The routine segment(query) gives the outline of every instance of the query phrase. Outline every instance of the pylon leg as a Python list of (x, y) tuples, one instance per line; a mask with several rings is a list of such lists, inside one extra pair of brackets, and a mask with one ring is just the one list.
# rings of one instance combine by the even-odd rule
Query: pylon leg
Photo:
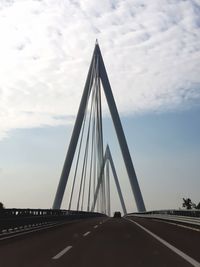
[(65, 190), (69, 175), (74, 156), (79, 137), (79, 136), (81, 129), (86, 108), (90, 92), (90, 84), (93, 79), (92, 77), (92, 73), (94, 64), (95, 56), (97, 48), (95, 47), (91, 63), (87, 77), (85, 86), (81, 101), (78, 112), (73, 131), (67, 153), (63, 168), (58, 186), (53, 205), (53, 209), (60, 209), (60, 208)]
[(114, 125), (119, 143), (124, 161), (129, 178), (133, 194), (135, 198), (137, 208), (139, 212), (146, 211), (143, 199), (138, 182), (137, 177), (135, 172), (130, 154), (126, 140), (118, 112), (111, 88), (106, 71), (103, 60), (98, 44), (95, 46), (98, 46), (97, 52), (99, 53), (99, 60), (100, 76), (107, 101), (111, 115)]

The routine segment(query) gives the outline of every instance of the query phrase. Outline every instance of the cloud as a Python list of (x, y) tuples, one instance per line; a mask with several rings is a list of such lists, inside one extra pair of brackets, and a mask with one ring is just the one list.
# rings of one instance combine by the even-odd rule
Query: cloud
[(115, 98), (121, 114), (130, 114), (143, 112), (160, 111), (189, 107), (200, 102), (200, 5), (198, 0), (163, 0), (161, 5), (159, 0), (150, 1), (146, 0), (99, 0), (21, 0), (5, 1), (1, 0), (0, 5), (0, 31), (1, 35), (0, 52), (0, 138), (4, 137), (12, 129), (71, 123), (72, 119), (76, 114), (83, 89), (94, 45), (95, 39), (99, 39), (100, 44)]

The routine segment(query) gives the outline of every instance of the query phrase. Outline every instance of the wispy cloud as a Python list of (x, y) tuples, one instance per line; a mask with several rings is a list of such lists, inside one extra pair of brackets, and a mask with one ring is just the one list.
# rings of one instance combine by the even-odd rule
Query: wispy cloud
[(138, 112), (156, 111), (188, 107), (200, 101), (200, 4), (198, 0), (162, 0), (162, 5), (160, 0), (115, 0), (76, 0), (15, 0), (11, 1), (1, 0), (0, 5), (0, 32), (1, 36), (0, 49), (0, 138), (6, 135), (10, 129), (18, 128), (35, 127), (45, 125), (57, 125), (69, 122), (76, 113), (82, 92), (95, 39), (99, 39), (115, 98), (121, 113), (127, 114)]

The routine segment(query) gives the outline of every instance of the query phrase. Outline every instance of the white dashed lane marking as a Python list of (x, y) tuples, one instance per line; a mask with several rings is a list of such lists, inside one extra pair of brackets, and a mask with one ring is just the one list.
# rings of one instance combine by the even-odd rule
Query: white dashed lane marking
[(83, 234), (84, 237), (90, 234), (92, 232), (89, 231)]
[(71, 246), (67, 246), (66, 248), (61, 251), (55, 256), (51, 259), (56, 260), (60, 258), (61, 257), (73, 247)]

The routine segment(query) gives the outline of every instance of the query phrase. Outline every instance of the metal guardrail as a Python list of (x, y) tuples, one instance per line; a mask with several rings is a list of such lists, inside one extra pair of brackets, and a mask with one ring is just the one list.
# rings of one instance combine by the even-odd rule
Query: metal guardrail
[(64, 210), (42, 209), (0, 209), (0, 233), (4, 230), (6, 230), (20, 228), (28, 226), (33, 226), (37, 224), (42, 224), (50, 222), (79, 219), (89, 218), (96, 217), (102, 217), (107, 215), (95, 212), (74, 211)]
[(147, 219), (156, 219), (158, 220), (170, 222), (175, 224), (179, 224), (187, 226), (189, 225), (191, 228), (191, 226), (199, 229), (200, 225), (200, 211), (198, 210), (156, 210), (158, 211), (153, 211), (134, 213), (126, 214), (125, 217), (130, 217), (132, 216), (139, 217)]
[(196, 217), (200, 217), (200, 210), (178, 210), (172, 209), (174, 210), (157, 210), (153, 211), (141, 212), (129, 213), (129, 215), (134, 214), (132, 215), (137, 214), (146, 215), (151, 214), (155, 214), (172, 215), (181, 216)]

